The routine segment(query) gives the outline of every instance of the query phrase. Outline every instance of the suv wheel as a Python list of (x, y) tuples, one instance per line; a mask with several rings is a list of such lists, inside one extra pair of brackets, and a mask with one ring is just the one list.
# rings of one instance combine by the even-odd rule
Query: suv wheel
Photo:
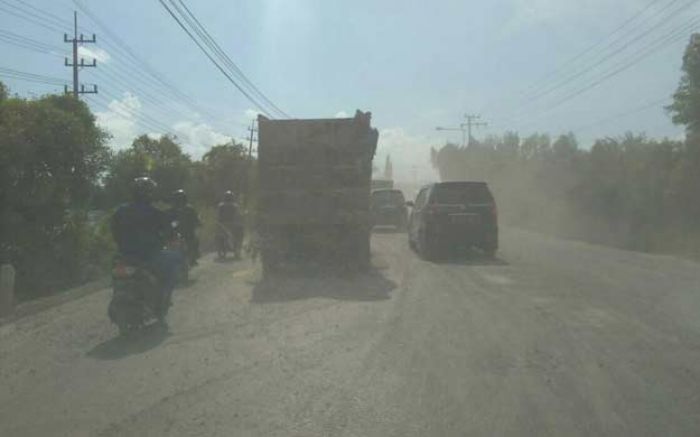
[(421, 233), (419, 236), (418, 245), (418, 251), (420, 256), (425, 260), (432, 261), (436, 259), (438, 254), (438, 246), (437, 242), (426, 237), (425, 233)]

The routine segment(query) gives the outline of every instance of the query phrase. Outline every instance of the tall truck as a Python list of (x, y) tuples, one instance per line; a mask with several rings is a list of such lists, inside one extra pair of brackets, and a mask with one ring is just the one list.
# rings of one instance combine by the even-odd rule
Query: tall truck
[(377, 147), (378, 131), (371, 127), (371, 113), (358, 111), (353, 118), (272, 120), (260, 115), (258, 119), (258, 234), (264, 275), (287, 269), (296, 270), (302, 266), (365, 269), (370, 265), (370, 189), (373, 158)]

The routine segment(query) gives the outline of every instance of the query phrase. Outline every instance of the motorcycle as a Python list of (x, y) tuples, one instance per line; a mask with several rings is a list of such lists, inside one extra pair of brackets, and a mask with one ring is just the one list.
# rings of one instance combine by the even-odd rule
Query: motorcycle
[(117, 258), (113, 265), (112, 272), (113, 294), (108, 309), (109, 318), (118, 327), (120, 335), (126, 336), (145, 327), (153, 321), (164, 322), (167, 311), (167, 303), (163, 301), (160, 282), (148, 269), (136, 263), (130, 262), (123, 258)]
[(232, 248), (231, 242), (233, 237), (230, 231), (222, 223), (218, 223), (217, 226), (216, 242), (217, 250), (217, 255), (219, 260), (224, 260), (229, 252)]
[(177, 283), (180, 284), (188, 283), (189, 278), (189, 271), (191, 267), (191, 252), (187, 244), (187, 242), (179, 230), (179, 221), (171, 221), (172, 233), (166, 245), (166, 250), (175, 251), (181, 254), (182, 261), (179, 270), (178, 268)]

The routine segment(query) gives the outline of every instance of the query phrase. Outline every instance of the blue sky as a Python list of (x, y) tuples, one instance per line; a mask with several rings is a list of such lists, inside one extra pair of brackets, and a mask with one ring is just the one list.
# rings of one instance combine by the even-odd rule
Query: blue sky
[[(661, 107), (677, 86), (683, 50), (693, 27), (687, 23), (700, 12), (697, 0), (659, 0), (610, 39), (605, 36), (649, 5), (652, 0), (553, 0), (429, 1), (357, 0), (351, 2), (322, 0), (184, 0), (240, 69), (278, 106), (294, 117), (329, 117), (353, 113), (358, 108), (371, 111), (381, 133), (378, 163), (390, 152), (398, 177), (430, 178), (429, 149), (448, 140), (459, 141), (459, 133), (435, 132), (435, 126), (458, 126), (464, 113), (480, 113), (489, 126), (474, 132), (476, 138), (513, 129), (524, 135), (538, 130), (556, 135), (573, 129), (584, 148), (596, 138), (633, 131), (656, 137), (679, 137), (683, 130), (672, 125)], [(173, 106), (165, 95), (142, 79), (144, 74), (88, 16), (78, 11), (82, 29), (97, 33), (98, 43), (86, 46), (83, 55), (98, 57), (98, 68), (81, 71), (82, 81), (99, 85), (100, 95), (83, 97), (96, 110), (100, 123), (113, 133), (113, 147), (125, 147), (138, 132), (161, 133), (165, 128), (179, 136), (190, 153), (197, 157), (211, 145), (230, 137), (243, 138), (255, 107), (224, 78), (187, 37), (156, 0), (88, 0), (82, 2), (139, 57), (197, 104)], [(35, 52), (0, 41), (2, 55), (1, 67), (70, 80), (70, 73), (57, 53), (69, 50), (58, 27), (67, 31), (76, 5), (70, 0), (0, 0), (0, 29), (61, 48), (52, 54)], [(17, 94), (38, 95), (63, 89), (59, 86), (2, 78)], [(638, 56), (640, 62), (586, 91), (577, 93)], [(49, 29), (10, 14), (8, 10), (44, 24), (53, 22)], [(584, 57), (567, 64), (573, 56), (602, 41)], [(654, 42), (673, 31), (670, 40)]]

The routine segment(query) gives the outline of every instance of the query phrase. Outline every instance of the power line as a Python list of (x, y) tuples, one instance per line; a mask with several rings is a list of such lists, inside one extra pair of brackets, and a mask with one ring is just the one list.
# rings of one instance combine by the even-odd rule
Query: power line
[(63, 51), (63, 47), (54, 46), (44, 43), (40, 41), (25, 37), (21, 35), (8, 31), (0, 29), (0, 38), (4, 39), (9, 43), (15, 42), (18, 44), (23, 44), (38, 49), (42, 50), (46, 52), (57, 51)]
[[(625, 51), (641, 43), (644, 44), (642, 50), (655, 45), (659, 39), (646, 43), (645, 42), (652, 33), (669, 23), (671, 19), (698, 1), (696, 0), (687, 1), (675, 8), (679, 0), (672, 0), (657, 10), (654, 16), (658, 19), (653, 22), (651, 28), (645, 28), (638, 26), (631, 29), (633, 33), (627, 32), (613, 39), (599, 51), (595, 53), (588, 64), (578, 67), (559, 80), (529, 87), (530, 93), (512, 113), (515, 118), (528, 117), (532, 115), (532, 111), (525, 111), (526, 107), (549, 95), (566, 87), (575, 86), (577, 81), (593, 71), (617, 57)], [(648, 4), (644, 8), (615, 29), (604, 38), (569, 60), (563, 65), (574, 64), (598, 47), (611, 37), (619, 33), (648, 12), (654, 6), (658, 4), (660, 0), (655, 0)], [(561, 72), (568, 70), (563, 66), (554, 71)], [(639, 51), (632, 54), (633, 58)], [(642, 23), (649, 21), (645, 18)], [(548, 74), (549, 78), (555, 74)], [(605, 76), (606, 71), (600, 75)], [(566, 98), (571, 98), (569, 93)], [(677, 25), (672, 28), (677, 29)]]
[(160, 100), (141, 88), (141, 87), (129, 82), (121, 76), (105, 68), (97, 70), (97, 75), (101, 77), (103, 81), (118, 85), (123, 88), (124, 91), (129, 91), (133, 90), (135, 94), (139, 96), (156, 107), (161, 107), (162, 101)]
[(506, 118), (502, 118), (502, 120), (519, 123), (524, 119), (536, 119), (548, 114), (553, 110), (590, 90), (595, 88), (610, 79), (622, 73), (650, 56), (658, 51), (687, 37), (688, 33), (695, 29), (700, 23), (700, 17), (696, 16), (686, 21), (680, 28), (675, 25), (671, 27), (669, 31), (627, 56), (623, 60), (612, 65), (608, 68), (586, 82), (582, 87), (576, 88), (548, 104), (546, 107), (538, 111), (522, 112), (514, 117)]
[[(189, 98), (172, 85), (165, 82), (163, 78), (130, 50), (128, 46), (113, 33), (93, 14), (82, 4), (74, 0), (75, 4), (94, 21), (114, 40), (116, 45), (112, 45), (109, 41), (104, 41), (107, 46), (117, 49), (126, 53), (130, 61), (135, 65), (137, 69), (129, 73), (132, 80), (134, 75), (138, 75), (143, 79), (153, 82), (154, 86), (163, 87), (166, 91), (162, 93), (175, 102), (173, 95), (179, 96), (197, 112), (203, 113), (213, 119), (217, 118), (209, 113), (201, 107), (196, 107)], [(13, 14), (25, 20), (52, 30), (63, 31), (55, 26), (60, 25), (67, 28), (67, 23), (57, 16), (41, 10), (43, 17), (34, 12), (19, 8), (17, 9), (26, 15)], [(148, 68), (150, 76), (143, 73), (139, 68)], [(23, 5), (37, 11), (37, 8), (30, 5)], [(0, 0), (0, 2), (7, 4), (7, 0)]]
[(228, 80), (230, 82), (252, 103), (265, 115), (271, 118), (271, 116), (260, 103), (241, 87), (231, 76), (213, 57), (205, 48), (202, 44), (185, 25), (182, 21), (165, 2), (164, 0), (159, 0), (160, 3), (168, 13), (185, 32), (190, 39), (196, 44), (205, 55)]
[(576, 131), (586, 130), (592, 127), (598, 126), (598, 125), (610, 122), (636, 114), (652, 108), (658, 108), (662, 104), (670, 101), (672, 99), (668, 96), (663, 98), (655, 100), (638, 107), (606, 117), (584, 125), (583, 125), (571, 130)]
[[(669, 20), (676, 15), (698, 1), (696, 0), (691, 0), (673, 11), (650, 28), (640, 33), (633, 36), (626, 42), (622, 46), (607, 54), (591, 65), (589, 65), (575, 73), (564, 78), (543, 91), (530, 97), (526, 103), (530, 103), (548, 95), (557, 90), (569, 84), (573, 81), (589, 73), (595, 69), (613, 58), (634, 44), (648, 36), (656, 30), (662, 27), (667, 22), (663, 20)], [(671, 2), (672, 5), (677, 0)]]
[[(163, 131), (161, 127), (154, 126), (140, 118), (135, 117), (131, 112), (124, 110), (127, 112), (121, 111), (121, 107), (117, 109), (111, 106), (111, 102), (103, 96), (98, 94), (92, 99), (91, 104), (104, 111), (107, 112), (115, 113), (131, 122), (135, 125), (139, 126), (147, 133), (159, 133)], [(99, 117), (98, 118), (98, 124), (100, 124)]]
[[(14, 1), (26, 9), (22, 9), (18, 6), (15, 6), (22, 10), (26, 13), (33, 14), (34, 16), (59, 27), (63, 27), (65, 24), (62, 20), (54, 15), (43, 10), (24, 1), (20, 0), (16, 0)], [(9, 3), (5, 0), (3, 0), (3, 3)], [(29, 10), (29, 12), (25, 11)]]
[[(169, 83), (157, 72), (141, 59), (115, 34), (84, 5), (80, 2), (73, 0), (75, 4), (99, 26), (106, 34), (102, 41), (104, 45), (119, 52), (126, 54), (125, 60), (132, 64), (135, 68), (127, 70), (127, 62), (122, 66), (117, 63), (111, 63), (111, 67), (128, 75), (128, 81), (134, 81), (137, 77), (141, 84), (150, 83), (146, 88), (151, 88), (155, 91), (160, 90), (159, 94), (176, 103), (182, 102), (185, 106), (189, 106), (194, 112), (203, 114), (214, 120), (219, 118), (195, 103), (191, 98)], [(68, 23), (55, 15), (45, 11), (40, 12), (37, 8), (30, 5), (23, 6), (34, 10), (21, 9), (16, 5), (11, 5), (5, 0), (0, 0), (4, 4), (21, 12), (22, 14), (5, 9), (0, 5), (0, 10), (4, 10), (19, 18), (50, 30), (63, 33), (63, 29), (68, 28)], [(40, 48), (16, 41), (15, 45), (40, 52)], [(116, 61), (120, 61), (119, 57), (113, 57)], [(9, 43), (8, 38), (2, 39)], [(114, 40), (112, 44), (109, 39)], [(142, 70), (146, 69), (147, 73)]]
[(138, 69), (140, 74), (142, 69), (148, 74), (142, 74), (143, 78), (154, 83), (154, 85), (162, 88), (167, 96), (174, 101), (175, 96), (188, 107), (192, 108), (196, 112), (206, 115), (210, 119), (215, 120), (219, 118), (211, 113), (203, 107), (199, 105), (190, 97), (168, 81), (146, 61), (142, 59), (117, 35), (95, 14), (81, 1), (73, 0), (73, 2), (78, 8), (95, 22), (105, 34), (106, 37), (114, 41), (113, 45), (108, 43), (108, 45), (125, 54), (127, 59)]
[[(128, 118), (140, 119), (151, 128), (156, 127), (155, 131), (161, 131), (164, 133), (171, 131), (171, 128), (167, 124), (144, 113), (139, 112), (127, 105), (123, 104), (120, 98), (109, 92), (103, 92), (104, 95), (113, 101), (115, 101), (119, 104), (114, 106), (118, 109), (116, 109), (110, 105), (108, 105), (110, 110)], [(127, 113), (119, 111), (121, 109)]]
[[(206, 43), (208, 40), (208, 45), (237, 75), (248, 87), (250, 89), (264, 101), (276, 112), (287, 118), (291, 117), (283, 111), (255, 86), (230, 57), (225, 52), (214, 39), (182, 0), (177, 0), (186, 12), (186, 16), (189, 15), (194, 22), (194, 26), (192, 25), (192, 21), (190, 21), (190, 25), (197, 29), (197, 28), (201, 29), (201, 34)], [(179, 9), (175, 3), (171, 0), (171, 3), (179, 10), (182, 16), (182, 10)]]
[[(641, 17), (658, 3), (666, 0), (653, 0), (647, 5), (610, 32), (593, 44), (587, 47), (582, 51), (573, 56), (559, 66), (554, 68), (545, 74), (539, 79), (535, 81), (519, 94), (524, 98), (529, 93), (536, 92), (550, 83), (550, 79), (566, 71), (568, 67), (583, 58)], [(486, 111), (492, 107), (494, 103), (489, 103), (482, 108), (482, 112)], [(610, 42), (607, 47), (617, 42), (620, 38), (618, 37)], [(670, 4), (663, 8), (663, 10), (670, 5), (679, 0), (671, 0)]]
[(0, 75), (4, 77), (8, 77), (12, 78), (40, 83), (63, 86), (65, 82), (64, 79), (56, 77), (41, 75), (33, 73), (26, 72), (14, 69), (5, 67), (0, 67)]
[[(8, 9), (0, 5), (0, 10), (19, 18), (33, 23), (48, 30), (59, 33), (63, 33), (63, 30), (55, 26), (50, 24), (46, 24), (46, 23), (36, 19), (37, 18), (32, 18), (31, 13), (29, 16), (23, 15), (11, 9)], [(3, 4), (7, 4), (1, 0), (0, 0)]]
[[(653, 0), (653, 1), (597, 42), (570, 58), (560, 66), (555, 68), (521, 92), (519, 96), (525, 99), (530, 96), (539, 92), (544, 88), (550, 86), (552, 82), (550, 79), (554, 78), (560, 73), (568, 71), (568, 66), (574, 64), (574, 68), (578, 60), (585, 58), (586, 56), (611, 38), (613, 38), (604, 48), (593, 55), (592, 59), (594, 59), (609, 48), (626, 37), (629, 34), (624, 34), (615, 38), (612, 37), (640, 18), (650, 9), (662, 0)], [(658, 15), (680, 0), (672, 0), (655, 13)], [(488, 104), (481, 110), (484, 111), (493, 106), (493, 104)]]
[(547, 108), (539, 113), (538, 117), (543, 116), (565, 103), (594, 88), (611, 78), (620, 74), (648, 57), (657, 51), (671, 44), (682, 40), (687, 37), (687, 32), (697, 27), (700, 22), (700, 18), (696, 17), (680, 29), (675, 29), (658, 39), (650, 46), (645, 47), (633, 54), (633, 56), (624, 61), (613, 66), (600, 77), (596, 78), (584, 86), (568, 94), (562, 98), (554, 102)]
[[(550, 84), (549, 79), (559, 73), (566, 71), (568, 66), (575, 64), (579, 60), (586, 57), (590, 53), (603, 44), (607, 40), (617, 34), (642, 16), (654, 6), (662, 0), (653, 0), (643, 8), (612, 31), (603, 38), (597, 42), (571, 58), (559, 67), (548, 74), (540, 80), (541, 84), (530, 88), (536, 88), (531, 92), (536, 92), (540, 89)], [(619, 37), (615, 38), (606, 45), (599, 53), (602, 53), (609, 48), (613, 47), (616, 43), (627, 37), (624, 34)], [(680, 0), (671, 0), (668, 4), (656, 12), (657, 15), (664, 11)]]
[[(97, 75), (105, 84), (116, 83), (123, 87), (124, 91), (137, 90), (138, 95), (148, 102), (152, 104), (164, 115), (170, 114), (171, 112), (162, 107), (162, 102), (148, 92), (133, 84), (126, 83), (129, 77), (125, 80), (123, 75), (111, 71), (104, 68), (95, 71)], [(63, 86), (65, 82), (62, 78), (44, 76), (7, 69), (0, 69), (0, 77), (42, 84)], [(61, 57), (62, 55), (52, 52), (45, 51), (45, 48), (49, 48), (58, 50), (59, 48), (41, 43), (46, 47), (37, 47), (33, 45), (24, 45), (18, 41), (29, 43), (39, 43), (39, 42), (23, 36), (0, 30), (0, 41), (2, 41), (5, 33), (12, 34), (13, 38), (7, 42), (16, 46), (33, 50), (35, 49), (41, 53), (46, 53)], [(161, 122), (158, 128), (154, 128), (154, 125), (149, 125), (149, 129), (154, 130), (163, 130), (165, 125)], [(102, 87), (103, 93), (106, 87)]]

